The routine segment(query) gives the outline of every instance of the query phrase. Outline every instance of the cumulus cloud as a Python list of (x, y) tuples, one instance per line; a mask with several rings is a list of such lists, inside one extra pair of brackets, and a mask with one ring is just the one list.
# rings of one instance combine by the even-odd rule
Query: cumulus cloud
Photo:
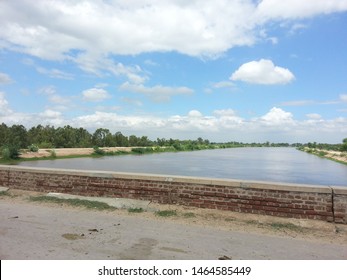
[(4, 122), (9, 125), (12, 124), (22, 124), (29, 128), (38, 124), (46, 125), (63, 126), (68, 124), (74, 127), (83, 127), (91, 131), (101, 127), (109, 128), (114, 133), (121, 130), (124, 135), (146, 135), (151, 139), (155, 139), (158, 137), (186, 139), (193, 139), (197, 137), (201, 137), (215, 141), (220, 141), (224, 142), (229, 141), (258, 142), (264, 141), (279, 142), (307, 142), (312, 141), (334, 143), (339, 143), (345, 136), (347, 132), (347, 118), (340, 118), (327, 120), (325, 119), (311, 118), (303, 121), (295, 120), (291, 113), (275, 107), (271, 109), (265, 115), (251, 119), (244, 119), (237, 115), (233, 109), (222, 109), (214, 111), (212, 115), (205, 115), (197, 110), (190, 110), (187, 114), (164, 117), (160, 117), (152, 115), (128, 115), (98, 111), (94, 113), (67, 119), (57, 110), (47, 109), (41, 113), (33, 114), (18, 113), (10, 110), (8, 102), (4, 98), (3, 92), (0, 96), (0, 109), (7, 109), (7, 114), (1, 114), (5, 111), (0, 110), (0, 123)]
[(282, 1), (272, 0), (254, 1), (250, 0), (242, 1), (217, 0), (213, 1), (159, 1), (155, 0), (129, 1), (118, 0), (112, 1), (40, 1), (34, 4), (31, 0), (0, 1), (0, 47), (32, 55), (43, 59), (56, 60), (74, 60), (84, 68), (90, 70), (96, 66), (95, 62), (91, 67), (89, 63), (109, 55), (135, 55), (148, 52), (168, 52), (175, 51), (183, 54), (200, 57), (215, 57), (236, 46), (247, 46), (255, 44), (259, 36), (257, 30), (273, 20), (292, 20), (311, 17), (315, 15), (346, 11), (347, 7), (346, 1), (336, 0), (286, 0)]
[(9, 75), (5, 73), (0, 72), (0, 84), (8, 84), (13, 82)]
[(259, 119), (261, 121), (267, 124), (272, 125), (281, 125), (293, 123), (293, 117), (292, 113), (282, 110), (281, 108), (273, 107), (270, 111)]
[(60, 118), (62, 114), (60, 114), (62, 113), (54, 110), (48, 109), (47, 108), (44, 112), (40, 113), (39, 112), (39, 116), (43, 117), (44, 118), (54, 119), (55, 118)]
[(98, 102), (103, 101), (106, 99), (111, 98), (111, 96), (105, 89), (99, 88), (92, 88), (85, 90), (82, 92), (83, 100), (93, 102)]
[(276, 20), (285, 19), (297, 19), (310, 17), (321, 14), (330, 14), (328, 13), (347, 11), (347, 2), (343, 0), (304, 0), (306, 1), (298, 0), (262, 0), (259, 4), (257, 8), (256, 15), (259, 19), (264, 21), (270, 19), (278, 19)]
[(295, 78), (294, 76), (288, 69), (273, 65), (275, 64), (270, 60), (262, 59), (258, 61), (252, 61), (244, 64), (239, 67), (239, 69), (234, 72), (230, 78), (231, 80), (236, 81), (238, 80), (250, 83), (257, 84), (269, 85), (280, 84), (286, 84), (294, 80)]
[(141, 84), (132, 84), (128, 82), (124, 82), (119, 88), (120, 90), (130, 92), (143, 94), (148, 97), (155, 102), (166, 102), (170, 101), (171, 97), (177, 95), (189, 95), (193, 94), (193, 90), (187, 87), (170, 87), (166, 86), (158, 85), (151, 87), (146, 87), (145, 85)]

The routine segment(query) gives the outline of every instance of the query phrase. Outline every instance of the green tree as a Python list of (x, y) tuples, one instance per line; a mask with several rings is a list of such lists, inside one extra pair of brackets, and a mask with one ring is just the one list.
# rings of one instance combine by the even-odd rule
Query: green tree
[(92, 138), (92, 142), (94, 146), (103, 147), (109, 146), (113, 146), (112, 143), (112, 135), (108, 129), (103, 128), (99, 128), (93, 133)]
[(114, 134), (114, 138), (115, 146), (122, 147), (127, 147), (129, 144), (128, 137), (124, 136), (121, 132), (117, 132)]
[(9, 144), (9, 129), (7, 125), (3, 123), (0, 126), (0, 147), (4, 146), (5, 145)]
[(341, 151), (347, 151), (347, 138), (344, 138), (342, 142), (343, 142), (342, 146), (341, 147)]
[(137, 137), (134, 135), (130, 135), (129, 138), (129, 146), (132, 147), (139, 146), (139, 141), (138, 137)]
[(16, 147), (19, 149), (22, 148), (27, 148), (27, 147), (29, 144), (28, 140), (28, 136), (26, 128), (22, 125), (13, 125), (9, 130), (9, 139), (11, 146)]

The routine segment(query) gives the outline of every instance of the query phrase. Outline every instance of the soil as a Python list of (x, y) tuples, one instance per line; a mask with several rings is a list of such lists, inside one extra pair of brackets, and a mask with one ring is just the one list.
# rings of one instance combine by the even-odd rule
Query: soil
[[(38, 202), (29, 201), (29, 197), (45, 195), (41, 193), (10, 189), (7, 195), (0, 195), (0, 218), (1, 222), (0, 233), (0, 259), (104, 259), (108, 258), (119, 259), (216, 259), (223, 257), (238, 259), (347, 259), (347, 225), (330, 223), (322, 221), (292, 219), (197, 208), (172, 205), (150, 204), (151, 209), (158, 211), (168, 210), (177, 214), (169, 217), (160, 217), (154, 212), (130, 213), (127, 209), (105, 210), (90, 210), (58, 203)], [(108, 242), (117, 242), (117, 249), (110, 255)], [(116, 226), (118, 231), (116, 235), (108, 231), (113, 231)], [(119, 225), (127, 225), (123, 230)], [(43, 240), (43, 244), (37, 245)]]
[[(95, 152), (93, 148), (58, 148), (56, 149), (39, 149), (38, 152), (34, 152), (26, 151), (22, 152), (21, 156), (19, 157), (24, 158), (40, 158), (47, 157), (51, 156), (52, 151), (54, 151), (57, 157), (70, 156), (80, 156), (91, 155)], [(106, 152), (110, 152), (121, 151), (130, 152), (132, 148), (133, 147), (105, 147), (100, 149), (104, 150)]]

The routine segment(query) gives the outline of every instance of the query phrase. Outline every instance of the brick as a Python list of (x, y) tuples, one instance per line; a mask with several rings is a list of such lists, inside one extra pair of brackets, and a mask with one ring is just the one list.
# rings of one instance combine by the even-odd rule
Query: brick
[[(176, 203), (183, 205), (239, 212), (288, 217), (318, 219), (332, 221), (332, 196), (328, 193), (317, 193), (294, 190), (296, 191), (249, 188), (242, 188), (211, 184), (206, 180), (206, 184), (199, 179), (199, 183), (195, 184), (193, 180), (178, 182), (180, 180), (169, 182), (158, 179), (137, 179), (123, 178), (118, 175), (114, 178), (97, 177), (97, 175), (90, 176), (82, 171), (75, 174), (71, 170), (68, 174), (43, 171), (30, 169), (28, 172), (14, 168), (0, 167), (0, 185), (8, 185), (8, 187), (37, 191), (52, 191), (87, 195), (146, 199), (161, 203)], [(335, 222), (347, 223), (347, 198), (344, 192), (339, 191), (334, 197), (334, 204)]]

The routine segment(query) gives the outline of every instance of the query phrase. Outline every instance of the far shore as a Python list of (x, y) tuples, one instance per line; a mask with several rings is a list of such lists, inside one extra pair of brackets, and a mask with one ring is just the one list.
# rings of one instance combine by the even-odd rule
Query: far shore
[[(47, 148), (49, 149), (40, 149), (36, 152), (24, 151), (20, 156), (20, 158), (25, 159), (42, 158), (46, 158), (51, 157), (53, 150), (57, 158), (58, 157), (79, 156), (90, 156), (94, 154), (94, 148), (57, 148), (51, 149)], [(106, 152), (125, 152), (130, 153), (133, 147), (104, 147), (100, 149)]]
[[(26, 160), (35, 159), (55, 158), (78, 157), (82, 157), (95, 156), (95, 148), (46, 148), (44, 149), (40, 149), (36, 152), (32, 152), (27, 150), (22, 150), (21, 152), (20, 159)], [(305, 147), (302, 151), (324, 158), (338, 162), (343, 164), (347, 164), (347, 153), (345, 152), (328, 150), (316, 149), (310, 149)], [(117, 154), (117, 152), (124, 153), (132, 153), (132, 148), (139, 148), (139, 147), (103, 147), (98, 149), (102, 150), (107, 155)], [(54, 153), (54, 157), (52, 157), (52, 153)], [(159, 152), (154, 150), (153, 150), (153, 152)], [(165, 149), (163, 146), (163, 152)], [(166, 151), (170, 151), (169, 149)], [(147, 147), (140, 147), (143, 148)]]

